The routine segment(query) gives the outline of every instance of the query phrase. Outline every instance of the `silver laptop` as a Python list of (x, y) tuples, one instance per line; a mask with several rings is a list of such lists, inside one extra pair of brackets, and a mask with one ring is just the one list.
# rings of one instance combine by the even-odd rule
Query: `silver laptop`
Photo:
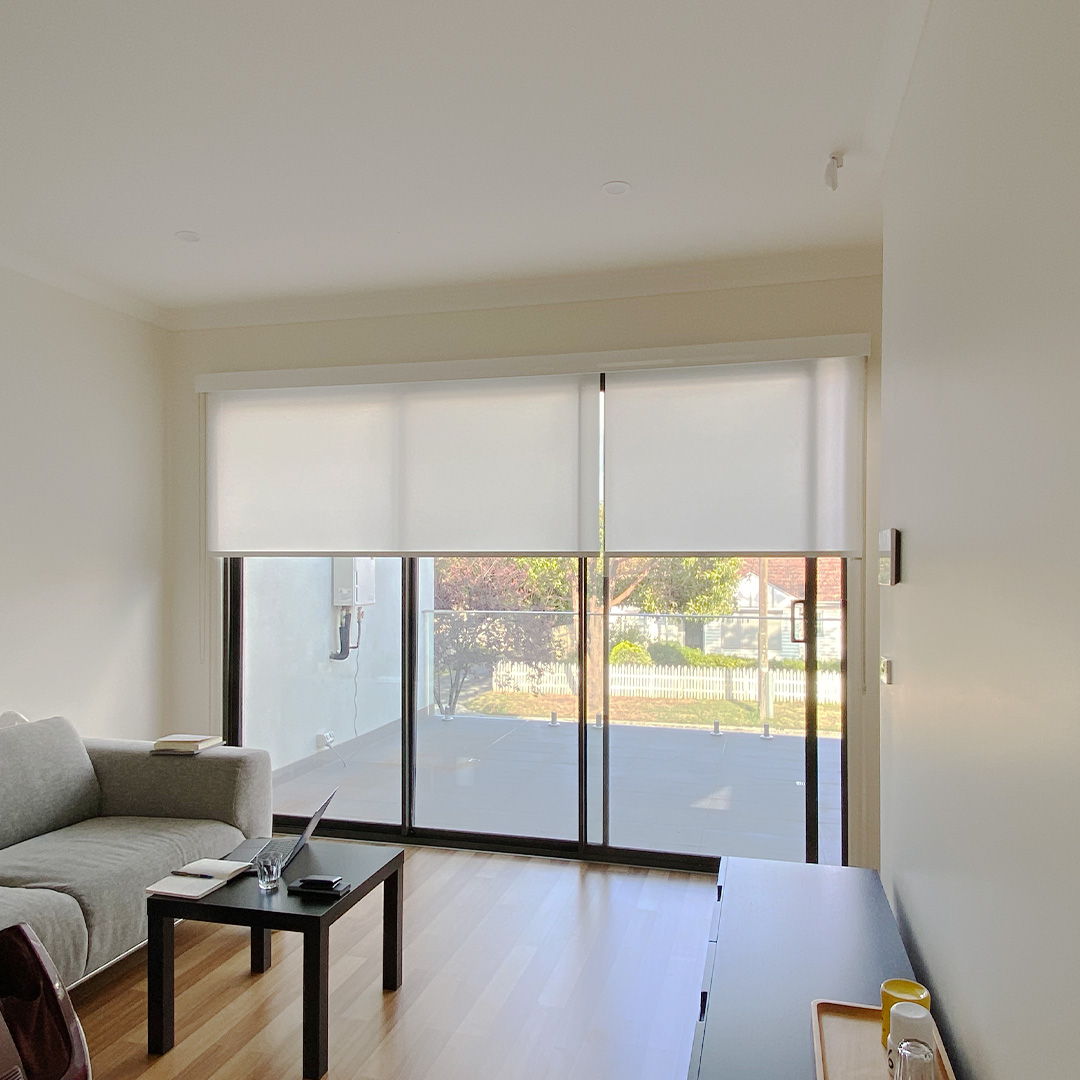
[(230, 860), (244, 862), (253, 862), (256, 857), (263, 853), (280, 852), (283, 859), (282, 868), (286, 868), (307, 843), (324, 814), (337, 789), (335, 789), (317, 809), (305, 827), (300, 836), (294, 839), (289, 837), (276, 839), (259, 837), (247, 839), (224, 858)]

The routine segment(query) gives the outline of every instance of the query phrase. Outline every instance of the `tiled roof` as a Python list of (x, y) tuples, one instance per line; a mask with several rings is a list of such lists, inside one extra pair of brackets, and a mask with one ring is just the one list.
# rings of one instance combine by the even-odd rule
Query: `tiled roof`
[[(770, 584), (799, 599), (803, 599), (805, 566), (803, 558), (768, 558), (767, 577)], [(817, 559), (818, 601), (839, 603), (841, 598), (841, 559), (833, 557)], [(759, 558), (743, 558), (741, 562), (741, 577), (759, 573)]]

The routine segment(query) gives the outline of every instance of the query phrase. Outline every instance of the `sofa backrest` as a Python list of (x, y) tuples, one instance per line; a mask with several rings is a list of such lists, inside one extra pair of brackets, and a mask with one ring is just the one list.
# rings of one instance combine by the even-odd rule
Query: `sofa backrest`
[(95, 771), (81, 739), (71, 722), (61, 716), (0, 729), (0, 849), (97, 815), (100, 807), (101, 795)]

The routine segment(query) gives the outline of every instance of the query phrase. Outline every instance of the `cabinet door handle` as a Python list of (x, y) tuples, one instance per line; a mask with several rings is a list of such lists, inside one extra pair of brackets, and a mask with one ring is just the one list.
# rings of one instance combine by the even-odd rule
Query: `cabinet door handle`
[(700, 1001), (699, 1022), (704, 1021), (705, 1019), (707, 1007), (708, 991), (702, 990), (700, 997)]

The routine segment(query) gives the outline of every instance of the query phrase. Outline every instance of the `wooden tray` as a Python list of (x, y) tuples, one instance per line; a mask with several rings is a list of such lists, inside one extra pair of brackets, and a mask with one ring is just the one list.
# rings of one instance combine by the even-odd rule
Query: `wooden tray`
[[(812, 1002), (812, 1023), (817, 1076), (818, 1080), (889, 1080), (885, 1048), (881, 1045), (881, 1007), (817, 999)], [(937, 1080), (955, 1080), (955, 1076), (935, 1023)]]

